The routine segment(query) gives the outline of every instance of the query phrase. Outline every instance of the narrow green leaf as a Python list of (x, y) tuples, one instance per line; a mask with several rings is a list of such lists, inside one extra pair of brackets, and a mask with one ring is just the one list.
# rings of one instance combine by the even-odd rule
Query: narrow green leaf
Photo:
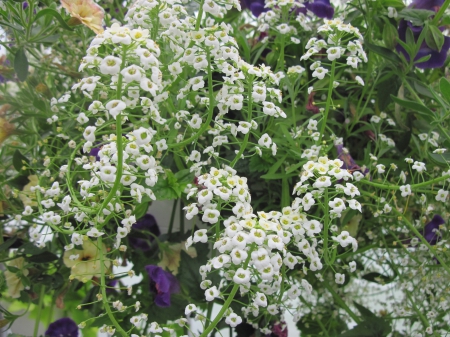
[(36, 263), (46, 263), (54, 261), (58, 259), (58, 256), (53, 253), (49, 251), (45, 251), (42, 253), (37, 255), (33, 255), (27, 258), (28, 261)]
[(26, 157), (22, 155), (22, 154), (18, 149), (14, 152), (13, 159), (13, 165), (15, 169), (19, 172), (22, 172), (22, 168), (23, 166), (28, 164), (28, 161)]
[(14, 69), (16, 73), (19, 80), (23, 82), (24, 81), (25, 81), (28, 75), (28, 69), (29, 65), (28, 61), (24, 48), (20, 48), (16, 53), (14, 59)]
[(73, 29), (69, 27), (62, 17), (56, 10), (49, 8), (45, 8), (37, 13), (34, 18), (34, 22), (35, 22), (40, 18), (49, 15), (54, 17), (60, 24), (60, 25), (63, 29), (70, 30), (72, 31)]
[(385, 44), (388, 49), (392, 50), (394, 49), (398, 39), (398, 32), (396, 27), (395, 27), (390, 23), (386, 22), (384, 25), (383, 30), (383, 40)]
[(398, 13), (398, 17), (410, 21), (415, 26), (419, 26), (423, 25), (426, 20), (432, 15), (435, 15), (435, 12), (430, 10), (418, 9), (409, 8), (405, 8)]
[(23, 27), (22, 26), (11, 23), (6, 22), (4, 21), (0, 21), (0, 26), (5, 26), (13, 29), (19, 31), (23, 31)]
[(440, 52), (444, 43), (444, 36), (437, 26), (435, 25), (430, 24), (426, 26), (428, 28), (425, 34), (425, 39), (426, 43), (431, 49), (436, 50)]
[(391, 97), (394, 101), (396, 103), (403, 107), (404, 107), (420, 114), (429, 118), (435, 117), (434, 116), (434, 112), (425, 106), (421, 104), (417, 103), (413, 101), (399, 99), (399, 98), (393, 95), (391, 95)]
[(0, 245), (0, 252), (4, 251), (11, 247), (17, 240), (17, 236), (15, 236), (7, 240)]
[(370, 43), (365, 43), (365, 46), (371, 51), (383, 57), (384, 58), (389, 60), (396, 64), (402, 63), (401, 59), (400, 58), (396, 53), (392, 51), (387, 48)]
[(442, 77), (439, 84), (440, 91), (442, 96), (448, 101), (450, 101), (450, 82), (444, 77)]

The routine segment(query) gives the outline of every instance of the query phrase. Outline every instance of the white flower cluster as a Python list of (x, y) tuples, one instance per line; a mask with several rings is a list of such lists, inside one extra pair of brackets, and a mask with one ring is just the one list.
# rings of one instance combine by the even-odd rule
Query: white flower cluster
[[(309, 218), (305, 212), (309, 210), (327, 187), (331, 186), (331, 179), (335, 180), (348, 179), (352, 177), (346, 170), (341, 170), (342, 162), (321, 157), (317, 163), (309, 162), (304, 168), (309, 174), (303, 175), (295, 190), (298, 194), (308, 191), (308, 185), (302, 183), (312, 177), (317, 178), (312, 193), (307, 193), (301, 198), (296, 198), (291, 207), (284, 207), (281, 212), (275, 211), (254, 213), (250, 203), (251, 198), (245, 178), (237, 176), (235, 171), (229, 168), (221, 169), (212, 168), (209, 173), (199, 176), (198, 187), (191, 188), (188, 192), (188, 197), (195, 197), (197, 202), (185, 207), (187, 219), (191, 219), (194, 215), (201, 214), (203, 221), (214, 226), (209, 230), (205, 229), (198, 230), (187, 241), (186, 246), (199, 242), (206, 243), (210, 239), (219, 253), (199, 269), (203, 278), (202, 287), (205, 291), (206, 300), (211, 301), (221, 296), (221, 290), (228, 285), (238, 285), (242, 295), (249, 293), (252, 304), (243, 310), (243, 315), (250, 322), (261, 314), (274, 314), (285, 310), (287, 301), (297, 298), (301, 288), (292, 279), (287, 290), (281, 286), (286, 276), (286, 270), (294, 269), (296, 265), (303, 265), (304, 272), (321, 270), (323, 266), (319, 252), (320, 246), (320, 238), (323, 234), (323, 224), (316, 219)], [(361, 206), (355, 199), (345, 200), (337, 197), (330, 199), (329, 205), (331, 218), (339, 217), (347, 205), (353, 209), (361, 210)], [(356, 250), (358, 242), (343, 230), (334, 240), (343, 247), (350, 245)], [(351, 197), (359, 195), (359, 190), (348, 182), (345, 186), (336, 185), (335, 194), (344, 194)], [(217, 288), (208, 278), (208, 274), (219, 271), (226, 277)], [(233, 326), (233, 322), (241, 320), (230, 313), (227, 323)], [(222, 217), (219, 209), (233, 212), (234, 216)], [(310, 288), (306, 280), (302, 280), (301, 287), (309, 292)], [(226, 228), (215, 232), (222, 224)], [(256, 289), (251, 284), (257, 284)]]
[[(322, 49), (326, 49), (327, 59), (330, 61), (334, 61), (346, 56), (347, 64), (353, 68), (357, 68), (359, 63), (363, 61), (367, 63), (367, 56), (362, 47), (363, 38), (358, 29), (350, 25), (343, 22), (339, 19), (325, 20), (325, 24), (319, 27), (317, 30), (326, 36), (326, 40), (315, 38), (311, 38), (306, 45), (306, 52), (299, 60), (308, 60), (312, 56), (320, 53)], [(316, 61), (309, 67), (313, 71), (312, 76), (320, 80), (324, 78), (329, 71), (329, 69), (322, 66), (322, 62)], [(364, 81), (357, 75), (355, 81), (361, 85), (364, 85)], [(351, 38), (357, 38), (352, 41)], [(339, 85), (338, 81), (335, 85)]]

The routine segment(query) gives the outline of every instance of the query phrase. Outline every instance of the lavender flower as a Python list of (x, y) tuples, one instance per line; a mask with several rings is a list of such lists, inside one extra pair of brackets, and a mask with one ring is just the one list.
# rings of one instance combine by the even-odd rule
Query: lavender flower
[(366, 169), (363, 171), (361, 167), (357, 164), (356, 163), (347, 149), (341, 144), (335, 146), (337, 150), (338, 156), (336, 157), (344, 162), (344, 163), (341, 168), (344, 169), (354, 171), (359, 171), (363, 173), (363, 174), (367, 174), (370, 170)]
[[(446, 60), (448, 51), (450, 48), (450, 37), (445, 36), (443, 45), (440, 51), (430, 48), (424, 41), (422, 44), (417, 54), (414, 59), (414, 62), (426, 56), (430, 55), (430, 57), (427, 61), (418, 63), (416, 67), (424, 69), (431, 68), (438, 68), (443, 66)], [(398, 32), (400, 40), (406, 43), (406, 32), (409, 27), (413, 33), (415, 41), (417, 41), (423, 29), (421, 26), (415, 26), (410, 22), (402, 19), (399, 24)], [(416, 9), (420, 9), (438, 11), (444, 0), (416, 0), (409, 6)], [(397, 51), (402, 53), (408, 61), (409, 59), (409, 55), (399, 43), (396, 47)]]
[(180, 292), (180, 286), (178, 280), (169, 272), (165, 271), (161, 268), (157, 266), (153, 265), (148, 265), (144, 267), (149, 277), (150, 281), (150, 291), (156, 294), (155, 299), (155, 304), (161, 307), (167, 307), (171, 306), (170, 299), (171, 294)]
[(67, 318), (62, 318), (50, 324), (47, 330), (44, 335), (47, 337), (78, 337), (78, 327), (76, 323), (71, 319), (66, 317)]
[(160, 230), (157, 223), (155, 218), (150, 214), (146, 214), (135, 223), (132, 227), (132, 232), (139, 233), (140, 238), (129, 236), (128, 239), (130, 244), (133, 248), (138, 249), (144, 252), (149, 251), (150, 247), (149, 242), (153, 241), (154, 237), (150, 234), (146, 233), (147, 232), (151, 233), (155, 236), (160, 236)]

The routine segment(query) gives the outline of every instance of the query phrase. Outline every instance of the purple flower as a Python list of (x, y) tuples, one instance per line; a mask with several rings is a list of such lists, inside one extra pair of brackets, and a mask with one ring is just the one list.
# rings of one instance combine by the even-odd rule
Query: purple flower
[(252, 13), (255, 17), (258, 17), (261, 13), (266, 12), (270, 9), (269, 8), (265, 8), (265, 1), (263, 0), (242, 0), (241, 3), (243, 8), (248, 8)]
[[(414, 62), (426, 56), (430, 55), (430, 57), (427, 61), (416, 64), (416, 67), (424, 69), (431, 68), (439, 68), (443, 66), (446, 60), (448, 51), (450, 48), (450, 37), (444, 36), (444, 42), (440, 51), (430, 48), (424, 41), (422, 44), (417, 54), (414, 59)], [(411, 22), (402, 19), (399, 24), (398, 32), (400, 40), (406, 43), (406, 32), (409, 27), (413, 33), (416, 43), (423, 29), (423, 26), (413, 26)], [(444, 0), (415, 0), (409, 7), (417, 9), (432, 10), (437, 12), (444, 2)], [(409, 55), (399, 43), (396, 47), (397, 51), (402, 53), (409, 62)]]
[(417, 9), (424, 9), (438, 11), (438, 10), (443, 4), (445, 0), (416, 0), (411, 3), (410, 7)]
[(336, 157), (344, 162), (341, 168), (344, 169), (354, 171), (359, 171), (363, 173), (364, 174), (366, 174), (370, 171), (367, 169), (363, 171), (361, 167), (358, 165), (356, 163), (347, 149), (341, 144), (342, 145), (337, 145), (335, 146), (339, 155)]
[[(155, 218), (150, 214), (146, 214), (135, 223), (132, 227), (132, 232), (139, 233), (139, 238), (131, 236), (128, 237), (129, 242), (132, 247), (136, 249), (140, 249), (140, 250), (145, 252), (150, 250), (149, 242), (153, 241), (154, 239), (153, 235), (158, 237), (160, 234), (160, 230), (157, 223)], [(144, 233), (148, 231), (150, 233)]]
[(329, 0), (314, 0), (313, 2), (307, 1), (303, 2), (305, 7), (301, 8), (300, 7), (300, 12), (306, 14), (307, 9), (308, 10), (315, 14), (317, 17), (322, 18), (332, 19), (334, 15), (334, 9), (331, 4)]
[(161, 307), (170, 307), (170, 298), (171, 294), (180, 292), (180, 286), (178, 280), (169, 272), (165, 271), (160, 267), (153, 265), (148, 265), (144, 267), (149, 277), (150, 281), (150, 291), (156, 294), (155, 299), (155, 304)]
[(29, 5), (27, 1), (26, 1), (22, 3), (22, 7), (24, 11), (27, 7), (28, 8)]
[(435, 245), (439, 241), (439, 237), (436, 233), (437, 230), (439, 230), (439, 226), (446, 223), (444, 219), (439, 215), (434, 215), (433, 219), (426, 225), (424, 229), (423, 236), (430, 244), (431, 245)]
[(47, 330), (44, 335), (47, 337), (78, 337), (78, 327), (76, 323), (71, 319), (66, 317), (67, 318), (62, 318), (50, 324)]

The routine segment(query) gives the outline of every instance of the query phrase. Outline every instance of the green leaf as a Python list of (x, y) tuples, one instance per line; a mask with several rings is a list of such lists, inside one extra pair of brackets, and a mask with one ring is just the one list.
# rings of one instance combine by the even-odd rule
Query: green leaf
[(17, 240), (17, 236), (15, 236), (7, 240), (0, 245), (0, 252), (4, 251), (10, 248)]
[(0, 21), (0, 26), (5, 26), (13, 29), (19, 31), (23, 31), (24, 28), (22, 26), (11, 23), (6, 22), (2, 21)]
[(149, 202), (142, 202), (135, 207), (134, 212), (135, 217), (139, 220), (141, 218), (145, 215), (147, 211), (149, 206)]
[(436, 161), (438, 164), (445, 165), (450, 164), (450, 153), (446, 153), (440, 154), (430, 153), (429, 156), (432, 160)]
[(398, 39), (398, 32), (397, 28), (392, 25), (391, 23), (387, 22), (384, 24), (383, 31), (383, 40), (385, 44), (388, 49), (392, 50), (394, 49)]
[(370, 43), (366, 42), (365, 45), (369, 50), (381, 56), (386, 59), (391, 61), (396, 64), (398, 64), (403, 63), (401, 59), (396, 53), (392, 51), (387, 48)]
[(450, 82), (444, 77), (442, 77), (439, 84), (440, 91), (442, 96), (448, 100), (446, 101), (450, 101)]
[(199, 272), (199, 268), (207, 262), (209, 249), (207, 244), (202, 244), (198, 243), (194, 246), (197, 252), (197, 258), (192, 258), (185, 252), (181, 249), (180, 256), (181, 260), (180, 261), (179, 274), (178, 272), (177, 278), (182, 281), (182, 286), (187, 293), (193, 300), (198, 301), (204, 301), (204, 292), (199, 286), (202, 281), (202, 277)]
[(421, 104), (417, 103), (413, 101), (399, 99), (399, 98), (393, 95), (391, 95), (391, 97), (394, 101), (396, 103), (403, 107), (404, 107), (413, 111), (425, 117), (429, 118), (433, 118), (434, 116), (434, 112), (425, 106)]
[(413, 62), (417, 63), (420, 63), (428, 61), (431, 57), (431, 54), (424, 56), (419, 59)]
[(29, 65), (27, 57), (25, 53), (25, 49), (23, 48), (19, 48), (14, 57), (14, 69), (16, 73), (19, 80), (23, 82), (24, 81), (25, 81), (28, 75), (28, 69)]
[(58, 41), (60, 37), (60, 35), (58, 34), (53, 34), (55, 35), (50, 35), (39, 38), (35, 40), (33, 40), (33, 42), (48, 43), (53, 43)]
[(67, 25), (67, 24), (62, 17), (56, 10), (49, 8), (45, 8), (37, 13), (34, 18), (34, 22), (36, 22), (39, 18), (50, 15), (51, 16), (52, 16), (59, 22), (61, 27), (64, 29), (72, 31), (73, 29)]
[(366, 319), (376, 317), (375, 314), (374, 314), (368, 309), (356, 302), (353, 302), (356, 307), (359, 311), (360, 313), (362, 318)]
[(261, 176), (261, 178), (268, 180), (277, 180), (282, 179), (286, 177), (292, 177), (297, 175), (299, 174), (294, 174), (278, 173), (274, 173), (272, 174), (266, 174)]
[(58, 259), (58, 256), (53, 253), (49, 251), (45, 251), (40, 254), (37, 255), (33, 255), (27, 258), (28, 261), (35, 263), (46, 263), (54, 261)]
[(24, 166), (28, 166), (29, 164), (28, 159), (24, 156), (21, 153), (18, 149), (14, 152), (13, 159), (13, 165), (15, 169), (19, 172), (23, 172), (22, 167)]
[(376, 272), (372, 272), (362, 276), (362, 278), (370, 282), (376, 283), (379, 284), (387, 284), (393, 282), (395, 279), (395, 275), (394, 277), (390, 277)]
[(436, 25), (428, 24), (430, 25), (426, 25), (426, 29), (425, 38), (426, 43), (430, 48), (439, 52), (440, 52), (444, 43), (444, 36), (440, 30)]
[(435, 15), (435, 12), (430, 10), (418, 9), (409, 8), (405, 8), (398, 13), (398, 17), (410, 21), (415, 26), (422, 26), (427, 19), (432, 15)]

